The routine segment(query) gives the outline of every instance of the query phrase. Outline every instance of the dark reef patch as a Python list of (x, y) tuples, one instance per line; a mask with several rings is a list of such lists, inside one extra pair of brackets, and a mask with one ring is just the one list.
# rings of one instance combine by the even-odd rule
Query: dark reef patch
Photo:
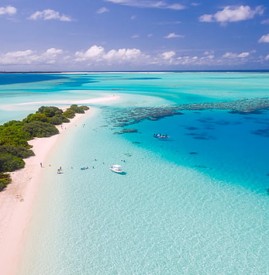
[(255, 131), (252, 132), (253, 134), (268, 138), (269, 138), (269, 128), (264, 128), (266, 129), (259, 129)]
[(122, 130), (118, 132), (114, 132), (114, 134), (121, 134), (134, 133), (138, 133), (138, 130), (136, 129), (122, 129)]
[(138, 141), (134, 141), (131, 143), (136, 144), (140, 144), (142, 143)]
[(194, 130), (198, 130), (198, 128), (197, 127), (189, 126), (184, 128), (187, 130), (194, 131)]
[(254, 115), (261, 114), (262, 114), (262, 112), (258, 110), (248, 111), (247, 110), (245, 111), (233, 110), (228, 112), (231, 114), (236, 114), (245, 115), (249, 115), (256, 114)]
[[(234, 114), (242, 114), (249, 115), (260, 114), (264, 110), (269, 110), (269, 98), (258, 98), (254, 99), (248, 99), (226, 102), (199, 103), (191, 104), (184, 104), (171, 106), (149, 107), (138, 107), (125, 109), (119, 108), (115, 108), (114, 116), (111, 120), (111, 123), (116, 127), (123, 127), (140, 122), (140, 121), (147, 120), (155, 121), (166, 117), (178, 115), (183, 115), (182, 111), (194, 111), (199, 113), (204, 110), (227, 110)], [(220, 120), (216, 121), (211, 117), (206, 117), (204, 118), (197, 119), (199, 122), (207, 124), (207, 126), (212, 124), (219, 125), (228, 125), (231, 123), (224, 120)], [(195, 127), (190, 126), (188, 130), (196, 130)]]

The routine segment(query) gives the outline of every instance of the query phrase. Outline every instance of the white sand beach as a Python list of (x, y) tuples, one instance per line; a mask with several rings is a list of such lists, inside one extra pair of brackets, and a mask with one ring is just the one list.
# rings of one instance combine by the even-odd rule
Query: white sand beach
[[(12, 275), (16, 273), (21, 256), (22, 255), (28, 226), (32, 216), (35, 199), (38, 193), (40, 185), (40, 180), (45, 169), (48, 168), (48, 162), (45, 160), (54, 149), (68, 133), (71, 128), (82, 123), (83, 120), (94, 114), (94, 108), (89, 108), (91, 109), (84, 114), (77, 114), (75, 118), (69, 123), (66, 123), (58, 127), (61, 134), (47, 138), (38, 138), (28, 142), (32, 145), (35, 156), (25, 159), (25, 168), (15, 172), (11, 173), (12, 178), (12, 182), (4, 191), (0, 192), (0, 258), (1, 274), (6, 275)], [(102, 98), (104, 101), (115, 100), (119, 97), (110, 97), (108, 98)]]

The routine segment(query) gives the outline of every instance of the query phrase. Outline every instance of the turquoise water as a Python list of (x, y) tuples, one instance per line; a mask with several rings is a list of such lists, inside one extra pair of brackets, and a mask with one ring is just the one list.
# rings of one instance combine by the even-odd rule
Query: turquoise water
[[(230, 101), (247, 98), (251, 99), (268, 97), (269, 81), (268, 74), (250, 73), (169, 73), (149, 74), (112, 73), (106, 74), (72, 75), (55, 75), (53, 79), (28, 80), (0, 85), (0, 115), (2, 122), (12, 118), (19, 118), (35, 109), (38, 102), (47, 101), (52, 103), (61, 100), (85, 99), (114, 94), (121, 95), (119, 104), (95, 105), (96, 111), (93, 118), (87, 119), (74, 127), (49, 158), (49, 165), (43, 172), (43, 182), (29, 231), (23, 260), (18, 274), (178, 274), (269, 274), (269, 234), (269, 198), (267, 192), (269, 185), (268, 167), (269, 139), (267, 135), (269, 112), (265, 110), (258, 114), (233, 114), (226, 110), (183, 111), (182, 115), (168, 117), (155, 121), (146, 120), (126, 127), (137, 129), (137, 133), (119, 135), (114, 133), (121, 129), (110, 122), (117, 117), (119, 109), (123, 111), (136, 107), (169, 106), (174, 104)], [(108, 168), (111, 163), (121, 163), (127, 174), (122, 176), (110, 172)], [(170, 139), (163, 141), (154, 138), (153, 133), (168, 133)], [(58, 166), (63, 166), (64, 174), (58, 176), (55, 172)], [(86, 166), (90, 168), (83, 171), (79, 168)]]

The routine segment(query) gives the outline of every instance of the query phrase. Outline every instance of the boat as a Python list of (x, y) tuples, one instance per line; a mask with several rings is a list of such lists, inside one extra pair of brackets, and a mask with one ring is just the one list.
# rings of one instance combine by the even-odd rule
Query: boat
[(112, 165), (110, 166), (110, 170), (116, 173), (120, 174), (124, 174), (124, 171), (122, 170), (122, 166), (117, 164)]
[(156, 133), (152, 136), (158, 139), (160, 139), (165, 140), (169, 138), (170, 137), (166, 134), (162, 134), (158, 133), (157, 135)]

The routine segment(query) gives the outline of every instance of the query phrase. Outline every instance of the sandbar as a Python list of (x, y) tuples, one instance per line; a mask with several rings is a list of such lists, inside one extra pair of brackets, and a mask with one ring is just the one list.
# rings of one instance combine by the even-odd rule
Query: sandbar
[[(42, 177), (42, 173), (47, 166), (47, 159), (49, 155), (61, 140), (66, 136), (71, 128), (83, 123), (83, 120), (94, 114), (95, 109), (91, 107), (85, 114), (76, 114), (76, 117), (69, 122), (71, 123), (65, 123), (58, 127), (60, 134), (47, 138), (37, 138), (29, 142), (33, 147), (32, 149), (36, 155), (25, 160), (25, 168), (11, 173), (12, 181), (4, 191), (0, 192), (0, 260), (1, 274), (10, 275), (15, 275), (18, 271), (18, 266), (21, 260), (26, 238), (27, 230), (33, 214), (33, 209), (38, 192), (39, 191)], [(116, 96), (107, 98), (103, 97), (95, 100), (100, 102), (103, 98), (104, 102), (119, 99)]]

